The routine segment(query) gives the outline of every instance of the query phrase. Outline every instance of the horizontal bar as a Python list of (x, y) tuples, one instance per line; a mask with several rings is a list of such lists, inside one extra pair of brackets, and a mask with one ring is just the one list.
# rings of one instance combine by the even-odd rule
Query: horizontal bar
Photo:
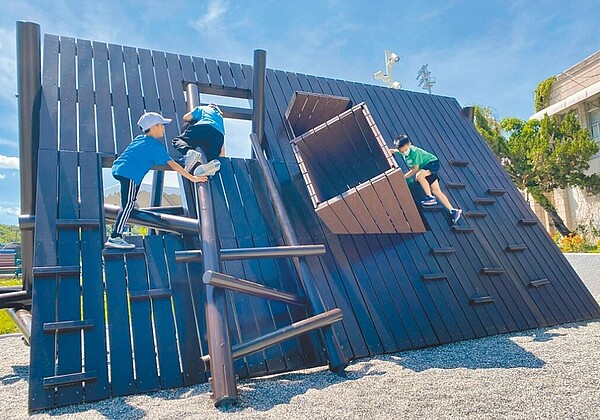
[(183, 206), (162, 206), (158, 207), (145, 207), (138, 209), (142, 211), (153, 212), (163, 214), (182, 216), (184, 215), (184, 211)]
[(134, 301), (150, 299), (170, 298), (172, 295), (172, 289), (151, 289), (146, 291), (130, 291), (129, 295), (130, 301)]
[(466, 226), (452, 226), (451, 230), (452, 229), (455, 233), (471, 233), (474, 231), (474, 227)]
[[(317, 255), (322, 255), (326, 253), (325, 245), (297, 245), (295, 246), (259, 247), (249, 248), (221, 249), (221, 259), (225, 261), (230, 260), (258, 259), (263, 258), (280, 258), (297, 257)], [(186, 251), (176, 251), (175, 256), (176, 262), (183, 263), (202, 261), (202, 250), (188, 250)]]
[(481, 197), (474, 199), (475, 204), (488, 205), (492, 205), (496, 203), (496, 201), (494, 198), (490, 198)]
[(60, 228), (96, 228), (100, 226), (99, 220), (95, 219), (56, 219), (56, 226)]
[(224, 118), (228, 118), (244, 120), (252, 120), (252, 114), (253, 110), (249, 108), (234, 107), (232, 106), (219, 105), (219, 108), (222, 110)]
[(469, 165), (469, 161), (463, 160), (454, 159), (450, 159), (448, 163), (452, 166), (464, 167)]
[(132, 249), (128, 249), (106, 248), (102, 250), (103, 257), (106, 259), (112, 259), (119, 258), (125, 256), (129, 258), (140, 258), (144, 256), (145, 252), (144, 248), (138, 247)]
[(94, 321), (90, 319), (84, 320), (62, 321), (44, 323), (43, 328), (44, 332), (67, 332), (79, 330), (88, 330), (94, 328)]
[(462, 189), (466, 188), (466, 184), (465, 183), (453, 182), (447, 182), (446, 184), (445, 182), (445, 187), (449, 189)]
[(20, 230), (30, 230), (34, 229), (35, 225), (35, 215), (20, 215), (18, 218), (18, 222)]
[(539, 223), (539, 219), (535, 218), (536, 219), (521, 219), (519, 220), (519, 224), (526, 225), (536, 225)]
[(46, 389), (57, 387), (67, 386), (96, 380), (97, 376), (96, 371), (92, 371), (88, 372), (84, 372), (71, 374), (60, 375), (58, 376), (47, 377), (43, 379), (43, 387)]
[(447, 275), (444, 273), (432, 273), (430, 274), (425, 274), (421, 276), (423, 281), (428, 281), (443, 280), (447, 279)]
[(520, 252), (525, 250), (528, 248), (526, 244), (510, 244), (512, 245), (508, 245), (506, 249), (509, 252)]
[(535, 280), (531, 281), (528, 286), (534, 288), (536, 288), (541, 286), (546, 285), (550, 283), (549, 279), (545, 278), (537, 280)]
[[(143, 210), (133, 210), (129, 218), (131, 223), (161, 230), (183, 234), (198, 235), (199, 229), (199, 224), (198, 220), (185, 217)], [(108, 204), (105, 204), (104, 207), (106, 220), (114, 221), (120, 208), (121, 207)]]
[(297, 295), (268, 287), (257, 283), (216, 272), (208, 269), (203, 276), (203, 281), (205, 284), (251, 295), (267, 299), (275, 300), (290, 304), (301, 306), (305, 306), (306, 302), (305, 299)]
[[(313, 330), (328, 326), (342, 319), (343, 315), (340, 309), (336, 308), (325, 312), (294, 323), (290, 325), (244, 343), (238, 344), (232, 347), (233, 360), (245, 357), (251, 354)], [(210, 355), (206, 355), (201, 358), (205, 365), (209, 367)]]
[(489, 188), (486, 192), (487, 194), (492, 195), (499, 196), (504, 195), (507, 191), (506, 189), (496, 188)]
[(39, 277), (50, 277), (62, 275), (62, 276), (73, 275), (80, 275), (80, 266), (49, 266), (47, 267), (33, 267), (33, 275)]
[(432, 248), (431, 250), (432, 254), (436, 255), (439, 254), (450, 254), (455, 252), (455, 249), (452, 247), (442, 247), (438, 248)]
[(482, 274), (491, 275), (501, 275), (505, 273), (505, 271), (503, 268), (489, 267), (483, 267), (481, 271)]
[(465, 213), (465, 217), (470, 218), (482, 218), (486, 217), (488, 213), (484, 211), (468, 211)]
[(440, 212), (444, 208), (438, 205), (433, 205), (435, 206), (425, 206), (421, 207), (421, 210), (424, 212)]
[(478, 304), (484, 304), (491, 303), (495, 302), (495, 299), (493, 297), (489, 296), (483, 296), (479, 297), (475, 297), (471, 299), (471, 304), (477, 305)]
[(28, 291), (24, 290), (20, 290), (16, 291), (0, 292), (0, 301), (5, 301), (19, 299), (31, 297)]

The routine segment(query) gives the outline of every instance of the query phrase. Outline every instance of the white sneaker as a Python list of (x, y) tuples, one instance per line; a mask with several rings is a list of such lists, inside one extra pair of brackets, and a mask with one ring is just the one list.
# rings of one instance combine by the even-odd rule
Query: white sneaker
[(104, 244), (106, 248), (125, 249), (131, 249), (135, 248), (135, 245), (129, 243), (122, 238), (120, 237), (112, 238), (112, 237), (107, 240), (105, 244)]
[(193, 174), (196, 176), (211, 176), (215, 174), (219, 170), (221, 165), (219, 160), (214, 159), (209, 162), (205, 164), (199, 165), (195, 168)]

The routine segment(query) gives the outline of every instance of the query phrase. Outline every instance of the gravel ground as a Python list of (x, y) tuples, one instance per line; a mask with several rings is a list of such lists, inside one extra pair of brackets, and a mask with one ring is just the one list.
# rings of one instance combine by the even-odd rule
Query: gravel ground
[[(222, 419), (226, 418), (305, 419), (431, 419), (454, 418), (497, 419), (600, 419), (600, 319), (450, 344), (434, 348), (363, 359), (353, 362), (348, 368), (348, 379), (342, 379), (328, 372), (326, 368), (318, 368), (239, 382), (240, 404), (229, 411), (214, 409), (211, 398), (208, 384), (144, 395), (116, 398), (96, 403), (79, 405), (48, 411), (31, 416), (36, 419), (54, 418), (119, 419)], [(12, 419), (27, 418), (27, 395), (28, 351), (18, 335), (0, 336), (0, 418)], [(600, 278), (595, 274), (584, 279), (592, 291), (600, 287)], [(600, 293), (593, 294), (600, 303)]]

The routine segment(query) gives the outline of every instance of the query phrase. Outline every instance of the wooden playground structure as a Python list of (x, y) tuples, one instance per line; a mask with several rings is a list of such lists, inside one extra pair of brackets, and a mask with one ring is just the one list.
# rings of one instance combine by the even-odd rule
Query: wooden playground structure
[[(211, 381), (215, 406), (237, 402), (237, 380), (324, 365), (340, 376), (351, 359), (599, 317), (600, 308), (541, 225), (473, 125), (469, 111), (452, 98), (268, 69), (264, 50), (255, 50), (253, 65), (235, 63), (46, 34), (43, 39), (36, 23), (17, 23), (19, 100), (23, 290), (2, 290), (0, 307), (9, 308), (30, 345), (29, 411)], [(145, 111), (157, 111), (174, 122), (166, 126), (166, 146), (174, 158), (178, 158), (169, 140), (177, 135), (182, 116), (208, 94), (249, 100), (251, 107), (222, 107), (226, 118), (252, 120), (252, 159), (221, 158), (221, 170), (207, 182), (195, 185), (181, 178), (182, 207), (161, 207), (163, 172), (155, 171), (151, 207), (133, 211), (130, 222), (153, 229), (146, 237), (129, 237), (135, 250), (103, 250), (107, 225), (117, 215), (114, 206), (104, 205), (102, 173), (138, 132), (135, 121)], [(441, 207), (419, 208), (422, 192), (416, 183), (407, 183), (387, 147), (398, 133), (406, 133), (441, 159), (440, 183), (465, 212), (465, 218), (454, 227)]]

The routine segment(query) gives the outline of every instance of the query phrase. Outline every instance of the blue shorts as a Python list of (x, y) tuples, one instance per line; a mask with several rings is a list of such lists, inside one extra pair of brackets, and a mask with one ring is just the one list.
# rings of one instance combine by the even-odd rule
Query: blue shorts
[(419, 169), (425, 170), (429, 170), (431, 174), (427, 176), (426, 175), (426, 179), (430, 185), (431, 185), (436, 182), (439, 178), (438, 179), (437, 173), (440, 168), (440, 164), (438, 159), (429, 162), (421, 168)]

